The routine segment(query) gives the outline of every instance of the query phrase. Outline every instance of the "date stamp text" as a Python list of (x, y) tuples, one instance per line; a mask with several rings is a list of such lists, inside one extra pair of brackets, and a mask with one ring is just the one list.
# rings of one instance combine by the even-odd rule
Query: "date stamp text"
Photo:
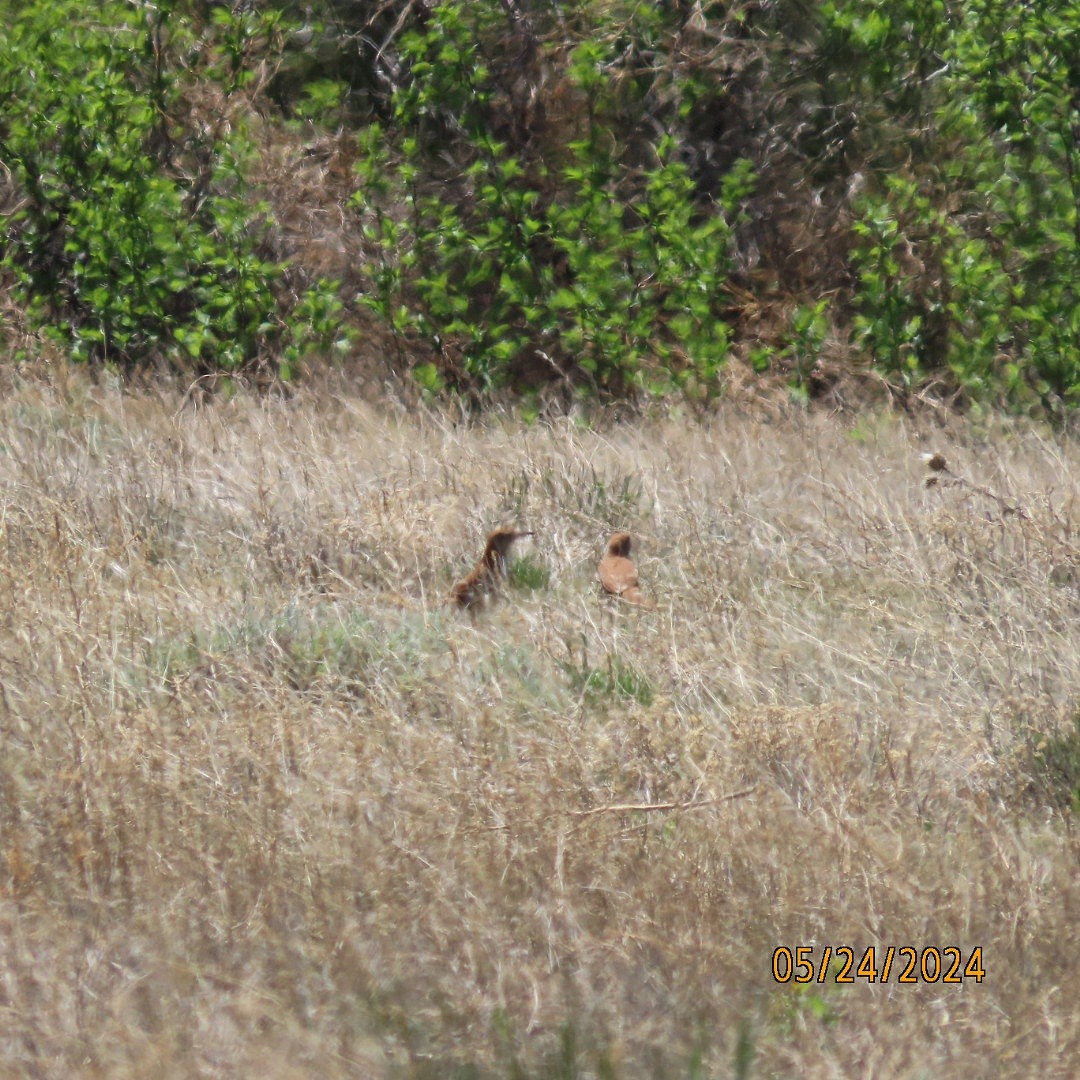
[(831, 981), (845, 985), (861, 980), (871, 983), (886, 983), (890, 981), (900, 984), (931, 983), (960, 984), (966, 981), (981, 983), (985, 976), (981, 947), (974, 947), (966, 956), (960, 948), (953, 946), (943, 948), (929, 947), (868, 946), (861, 954), (851, 946), (825, 947), (819, 951), (810, 946), (778, 946), (772, 954), (772, 974), (776, 982), (804, 984)]

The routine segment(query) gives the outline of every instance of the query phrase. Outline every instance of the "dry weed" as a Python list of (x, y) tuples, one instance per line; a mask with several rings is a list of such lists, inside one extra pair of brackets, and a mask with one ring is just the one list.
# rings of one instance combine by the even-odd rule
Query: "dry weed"
[[(528, 427), (505, 417), (467, 426), (427, 412), (394, 419), (352, 399), (301, 393), (288, 402), (239, 397), (200, 409), (167, 394), (132, 396), (73, 379), (11, 385), (0, 404), (0, 1055), (10, 1076), (498, 1077), (1072, 1075), (1080, 1057), (1071, 915), (1080, 903), (1074, 818), (1080, 774), (1076, 445), (1025, 428), (954, 438), (941, 451), (966, 484), (925, 486), (918, 434), (886, 415), (857, 427), (814, 415), (769, 425), (727, 413), (704, 425), (677, 419), (590, 428), (569, 420)], [(846, 946), (983, 949), (982, 983), (815, 982), (805, 987), (773, 980), (773, 950)], [(529, 524), (535, 588), (515, 587), (473, 623), (443, 601), (487, 529), (508, 519)], [(639, 569), (661, 602), (651, 613), (602, 598), (594, 570), (607, 536), (623, 527), (641, 538)]]

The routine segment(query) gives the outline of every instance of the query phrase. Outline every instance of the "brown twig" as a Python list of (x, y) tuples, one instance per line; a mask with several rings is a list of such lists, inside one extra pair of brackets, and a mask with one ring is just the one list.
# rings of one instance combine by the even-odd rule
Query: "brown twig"
[(617, 804), (609, 804), (592, 808), (588, 810), (572, 812), (575, 817), (582, 818), (604, 813), (613, 813), (633, 811), (649, 812), (654, 811), (691, 810), (748, 796), (757, 790), (757, 784), (748, 788), (724, 795), (706, 799), (683, 802), (674, 801), (661, 803)]

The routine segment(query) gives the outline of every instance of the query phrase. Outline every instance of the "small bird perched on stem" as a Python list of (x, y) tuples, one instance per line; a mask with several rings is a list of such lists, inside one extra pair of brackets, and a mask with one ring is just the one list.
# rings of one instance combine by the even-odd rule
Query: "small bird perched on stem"
[(631, 548), (631, 537), (629, 533), (619, 531), (610, 538), (606, 553), (599, 563), (598, 576), (604, 591), (632, 604), (651, 609), (655, 606), (640, 590), (637, 570), (629, 556)]
[(454, 585), (449, 596), (451, 602), (466, 610), (481, 601), (497, 589), (501, 581), (506, 575), (508, 553), (513, 543), (518, 539), (533, 535), (530, 531), (520, 531), (513, 528), (499, 528), (488, 535), (483, 555), (475, 567), (465, 578)]
[(930, 472), (923, 484), (928, 488), (938, 485), (939, 481), (938, 473), (944, 473), (951, 477), (953, 475), (943, 454), (939, 452), (922, 454), (923, 460)]

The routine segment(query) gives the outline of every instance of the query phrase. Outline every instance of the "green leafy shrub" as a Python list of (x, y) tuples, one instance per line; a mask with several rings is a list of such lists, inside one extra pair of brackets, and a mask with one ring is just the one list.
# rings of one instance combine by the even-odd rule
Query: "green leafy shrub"
[[(437, 391), (448, 381), (482, 391), (509, 381), (545, 381), (566, 376), (604, 392), (663, 391), (675, 386), (708, 395), (727, 356), (729, 334), (720, 316), (730, 264), (731, 229), (722, 210), (734, 208), (753, 182), (747, 164), (737, 166), (728, 206), (701, 211), (692, 180), (671, 138), (660, 138), (639, 167), (615, 162), (596, 119), (606, 106), (605, 45), (588, 41), (577, 48), (568, 67), (568, 93), (584, 102), (585, 130), (550, 154), (519, 152), (492, 134), (506, 105), (477, 43), (503, 13), (493, 4), (442, 3), (433, 7), (424, 25), (403, 36), (401, 47), (410, 72), (393, 99), (393, 125), (369, 127), (364, 135), (355, 203), (373, 251), (366, 302), (387, 321), (401, 342), (425, 342), (436, 358), (413, 369), (424, 387)], [(450, 173), (431, 150), (437, 141), (445, 158), (458, 154), (460, 167)]]
[[(946, 373), (971, 398), (1005, 400), (1017, 406), (1035, 402), (1053, 413), (1080, 400), (1080, 304), (1075, 285), (1080, 274), (1080, 152), (1075, 135), (1080, 118), (1077, 67), (1068, 58), (1080, 37), (1080, 11), (1067, 5), (1039, 5), (1017, 20), (1015, 6), (996, 0), (974, 0), (942, 41), (936, 94), (928, 87), (923, 100), (933, 105), (927, 130), (937, 137), (901, 170), (877, 179), (857, 206), (852, 257), (856, 334), (882, 368), (909, 386)], [(879, 8), (864, 2), (850, 7)]]
[[(128, 364), (164, 358), (180, 368), (234, 368), (266, 357), (281, 347), (299, 348), (308, 325), (317, 337), (329, 333), (325, 321), (295, 322), (280, 314), (273, 287), (281, 269), (265, 255), (267, 209), (252, 198), (244, 179), (245, 148), (226, 95), (246, 83), (248, 52), (264, 47), (275, 18), (261, 23), (252, 12), (215, 11), (213, 48), (203, 48), (176, 13), (176, 4), (36, 2), (8, 7), (6, 45), (0, 56), (0, 150), (23, 197), (3, 239), (2, 260), (33, 320), (80, 359)], [(183, 101), (184, 77), (179, 67), (169, 67), (173, 49), (213, 64), (223, 95), (216, 117), (195, 116)]]
[(609, 656), (605, 667), (596, 668), (590, 667), (583, 656), (580, 663), (571, 660), (559, 663), (573, 692), (594, 703), (609, 698), (623, 698), (632, 699), (647, 707), (652, 704), (654, 697), (654, 687), (647, 676), (617, 656)]
[(1058, 724), (1041, 723), (1027, 726), (1023, 731), (1030, 774), (1042, 795), (1054, 805), (1080, 813), (1080, 709), (1076, 709), (1071, 717)]
[(877, 365), (909, 387), (946, 359), (942, 338), (945, 329), (944, 290), (941, 274), (941, 247), (955, 235), (915, 182), (902, 176), (886, 179), (884, 196), (867, 198), (859, 204), (860, 216), (852, 223), (855, 240), (851, 259), (857, 274), (854, 328), (859, 341), (870, 350)]
[[(827, 298), (810, 305), (800, 305), (791, 315), (784, 356), (790, 367), (789, 385), (796, 396), (805, 398), (808, 394), (808, 385), (813, 371), (821, 355), (828, 330), (828, 319), (826, 314), (829, 304)], [(760, 352), (751, 356), (751, 364), (768, 363), (768, 358)]]
[(516, 588), (532, 592), (541, 591), (547, 589), (550, 583), (550, 572), (547, 567), (528, 557), (520, 557), (513, 560), (508, 567), (507, 576), (511, 585)]
[(1049, 408), (1080, 403), (1080, 180), (1080, 10), (1075, 5), (1052, 3), (1029, 5), (1018, 19), (1015, 7), (1000, 0), (973, 0), (963, 25), (958, 28), (952, 52), (963, 94), (959, 101), (977, 116), (986, 135), (974, 148), (979, 166), (974, 185), (976, 196), (986, 208), (986, 226), (995, 246), (1000, 274), (1008, 280), (1007, 318), (1012, 334), (1010, 378), (1021, 377)]

